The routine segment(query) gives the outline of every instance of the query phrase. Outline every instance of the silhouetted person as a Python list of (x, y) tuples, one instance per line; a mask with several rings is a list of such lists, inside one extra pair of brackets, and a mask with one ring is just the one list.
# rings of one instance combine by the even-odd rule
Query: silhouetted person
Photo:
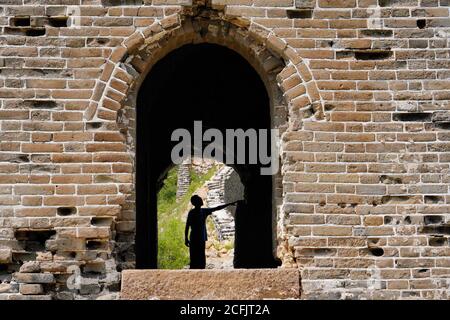
[[(205, 243), (207, 239), (206, 218), (214, 212), (225, 208), (231, 205), (235, 205), (238, 201), (213, 208), (202, 208), (204, 203), (201, 197), (195, 195), (191, 197), (191, 202), (194, 207), (188, 214), (185, 231), (185, 244), (189, 247), (190, 253), (190, 269), (206, 269)], [(189, 228), (191, 229), (190, 236), (188, 238), (189, 233)]]

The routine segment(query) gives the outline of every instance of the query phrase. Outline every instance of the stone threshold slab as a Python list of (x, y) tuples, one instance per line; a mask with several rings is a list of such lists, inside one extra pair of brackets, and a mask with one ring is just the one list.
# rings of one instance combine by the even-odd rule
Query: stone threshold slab
[(126, 270), (122, 272), (121, 299), (130, 300), (249, 300), (274, 299), (300, 299), (300, 274), (298, 269), (279, 268), (277, 269), (250, 269), (210, 270)]

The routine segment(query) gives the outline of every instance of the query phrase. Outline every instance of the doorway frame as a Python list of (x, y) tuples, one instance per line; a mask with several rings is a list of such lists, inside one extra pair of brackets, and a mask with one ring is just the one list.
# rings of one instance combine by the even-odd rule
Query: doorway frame
[[(156, 155), (152, 154), (152, 149), (148, 144), (154, 137), (155, 133), (150, 130), (149, 121), (154, 118), (154, 114), (160, 106), (153, 105), (153, 99), (149, 94), (158, 94), (158, 89), (152, 89), (159, 80), (152, 73), (153, 67), (142, 84), (147, 85), (139, 91), (136, 98), (136, 189), (136, 269), (156, 269), (158, 265), (158, 222), (157, 195), (167, 172), (174, 164), (169, 164), (158, 169), (153, 166)], [(240, 262), (239, 268), (272, 268), (276, 266), (276, 216), (275, 189), (276, 176), (264, 178), (266, 187), (262, 190), (268, 195), (270, 191), (270, 204), (265, 206), (264, 214), (259, 223), (265, 231), (260, 235), (261, 249), (261, 254), (253, 256), (259, 259), (253, 266), (247, 261), (252, 252), (245, 244), (251, 240), (248, 235), (251, 231), (249, 218), (239, 219), (240, 225), (246, 227), (240, 231), (237, 223), (236, 228), (236, 240), (239, 236), (239, 246), (241, 250), (235, 251), (235, 257), (239, 257), (234, 263)], [(264, 127), (256, 127), (269, 130), (273, 128), (273, 118), (272, 101), (265, 85), (259, 74), (245, 58), (234, 50), (222, 45), (215, 44), (205, 47), (201, 46), (205, 44), (211, 45), (208, 41), (194, 44), (186, 44), (169, 52), (153, 66), (157, 66), (161, 63), (168, 64), (164, 59), (174, 53), (178, 56), (182, 55), (183, 49), (190, 51), (195, 47), (199, 50), (210, 50), (214, 48), (213, 52), (219, 51), (230, 55), (233, 60), (239, 58), (239, 63), (245, 64), (248, 70), (253, 70), (249, 73), (257, 82), (257, 92), (252, 91), (256, 100), (260, 97), (264, 97), (264, 120)], [(252, 165), (251, 174), (247, 175), (244, 167), (249, 165), (231, 165), (238, 174), (248, 193), (254, 195), (254, 189), (249, 189), (244, 180), (255, 181), (255, 172), (261, 169), (263, 165)], [(251, 215), (259, 211), (251, 210), (243, 216)], [(229, 126), (225, 125), (222, 129), (232, 127), (233, 123), (229, 123)], [(267, 245), (270, 241), (271, 246), (269, 250)], [(161, 73), (160, 68), (156, 68), (159, 73)], [(185, 81), (189, 81), (187, 75)], [(231, 80), (233, 75), (229, 74)], [(200, 119), (190, 119), (204, 121)], [(268, 231), (270, 227), (270, 236)], [(243, 125), (247, 129), (251, 129)]]
[[(210, 43), (222, 45), (234, 50), (246, 59), (258, 73), (266, 86), (270, 98), (273, 127), (278, 128), (283, 136), (302, 127), (302, 122), (306, 119), (311, 121), (322, 120), (324, 116), (322, 100), (316, 83), (307, 65), (297, 52), (271, 30), (245, 18), (241, 18), (229, 20), (213, 12), (209, 18), (183, 13), (177, 13), (157, 21), (146, 29), (137, 31), (125, 40), (122, 45), (114, 49), (104, 68), (101, 80), (96, 85), (91, 103), (84, 113), (86, 121), (97, 119), (115, 122), (126, 137), (128, 152), (132, 157), (135, 153), (136, 134), (134, 125), (137, 94), (142, 83), (154, 64), (171, 51), (185, 44), (194, 43)], [(284, 156), (284, 143), (280, 147), (282, 172), (274, 178), (276, 212), (274, 216), (274, 251), (282, 252), (283, 264), (294, 260), (291, 250), (287, 250), (289, 233), (287, 229), (286, 214), (283, 210), (285, 195), (289, 190), (284, 190), (282, 171), (289, 161)], [(126, 205), (128, 218), (135, 207), (135, 190), (130, 190)], [(116, 81), (123, 85), (119, 90), (115, 85)], [(127, 259), (125, 265), (129, 266), (131, 262)], [(124, 247), (129, 248), (127, 241)]]

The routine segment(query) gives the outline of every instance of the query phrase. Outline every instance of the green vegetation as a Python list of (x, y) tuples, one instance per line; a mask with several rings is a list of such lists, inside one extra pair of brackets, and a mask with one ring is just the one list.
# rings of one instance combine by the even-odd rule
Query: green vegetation
[(177, 178), (178, 167), (174, 167), (169, 172), (163, 186), (158, 194), (158, 268), (163, 269), (181, 269), (189, 264), (189, 252), (184, 242), (185, 215), (190, 207), (190, 197), (207, 181), (214, 175), (217, 170), (216, 166), (212, 168), (205, 174), (198, 174), (193, 170), (191, 170), (191, 183), (186, 195), (176, 202)]

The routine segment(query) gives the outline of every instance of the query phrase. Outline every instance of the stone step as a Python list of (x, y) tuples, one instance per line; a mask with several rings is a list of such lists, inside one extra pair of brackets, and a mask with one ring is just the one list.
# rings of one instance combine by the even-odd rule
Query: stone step
[(122, 272), (121, 299), (128, 300), (205, 300), (250, 300), (273, 299), (300, 299), (300, 274), (298, 269), (279, 268), (277, 269), (234, 269), (228, 270), (224, 269), (218, 270), (126, 270)]

